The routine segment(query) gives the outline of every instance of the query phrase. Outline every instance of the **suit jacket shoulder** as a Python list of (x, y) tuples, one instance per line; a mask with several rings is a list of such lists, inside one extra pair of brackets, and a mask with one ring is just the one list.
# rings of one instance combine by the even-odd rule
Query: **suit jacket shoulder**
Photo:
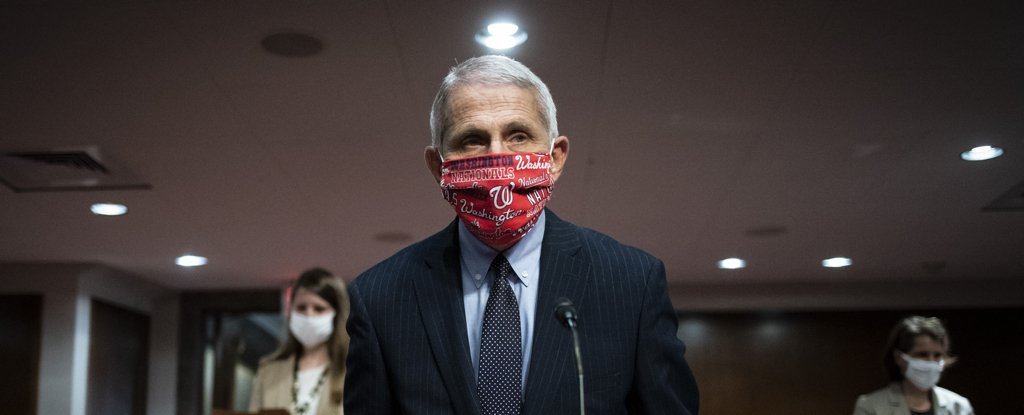
[(372, 293), (384, 288), (400, 285), (404, 286), (412, 283), (407, 277), (414, 267), (428, 260), (436, 259), (447, 250), (457, 248), (457, 223), (453, 221), (444, 229), (425, 239), (404, 248), (360, 274), (351, 285), (359, 288), (364, 296), (372, 296)]
[(634, 289), (641, 289), (654, 280), (665, 277), (661, 260), (645, 251), (636, 247), (622, 243), (610, 236), (595, 230), (570, 223), (559, 218), (549, 211), (548, 216), (548, 227), (544, 241), (546, 253), (549, 257), (556, 257), (555, 251), (570, 256), (581, 263), (587, 264), (588, 272), (595, 280), (588, 285), (601, 289), (608, 288), (614, 290), (617, 285), (627, 285)]
[[(567, 252), (571, 255), (583, 254), (582, 261), (589, 261), (595, 258), (602, 258), (614, 269), (626, 269), (648, 270), (655, 263), (660, 261), (652, 255), (638, 248), (623, 244), (608, 235), (588, 228), (577, 226), (561, 219), (549, 210), (546, 210), (547, 222), (543, 245), (545, 250), (551, 252)], [(458, 245), (457, 219), (444, 229), (427, 238), (402, 249), (359, 275), (353, 283), (360, 286), (365, 297), (367, 289), (373, 291), (373, 287), (410, 283), (406, 277), (411, 265), (417, 265), (425, 261), (443, 259), (447, 249), (450, 256), (453, 252), (457, 261)], [(630, 277), (635, 275), (629, 274), (622, 277)]]
[(259, 365), (250, 403), (250, 410), (286, 408), (291, 404), (291, 387), (293, 376), (294, 358), (277, 359), (263, 358)]

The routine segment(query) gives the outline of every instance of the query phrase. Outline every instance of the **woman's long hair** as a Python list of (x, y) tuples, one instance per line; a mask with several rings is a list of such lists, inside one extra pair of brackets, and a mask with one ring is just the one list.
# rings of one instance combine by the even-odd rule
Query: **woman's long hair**
[[(287, 306), (287, 317), (290, 318), (291, 306), (294, 302), (296, 294), (299, 288), (304, 288), (316, 294), (330, 304), (336, 312), (333, 323), (334, 329), (327, 342), (328, 352), (330, 360), (329, 367), (329, 384), (332, 402), (340, 405), (343, 399), (344, 379), (349, 342), (349, 337), (345, 327), (349, 314), (350, 307), (348, 294), (343, 281), (324, 269), (318, 267), (304, 271), (290, 289), (289, 300)], [(286, 318), (286, 328), (287, 338), (275, 352), (268, 359), (278, 360), (301, 357), (303, 347), (288, 328)]]

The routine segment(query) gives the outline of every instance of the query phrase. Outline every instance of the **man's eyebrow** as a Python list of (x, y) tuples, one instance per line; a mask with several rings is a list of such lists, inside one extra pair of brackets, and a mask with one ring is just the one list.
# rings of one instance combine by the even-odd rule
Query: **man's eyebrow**
[(506, 130), (525, 131), (529, 131), (531, 132), (535, 130), (535, 128), (531, 122), (524, 120), (513, 120), (507, 124)]
[(472, 124), (467, 125), (451, 129), (451, 134), (452, 138), (463, 136), (470, 134), (478, 134), (486, 131), (487, 130)]

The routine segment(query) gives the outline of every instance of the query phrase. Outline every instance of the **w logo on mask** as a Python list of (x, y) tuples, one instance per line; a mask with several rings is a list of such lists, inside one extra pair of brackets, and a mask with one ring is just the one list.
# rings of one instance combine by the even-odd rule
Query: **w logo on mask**
[(504, 185), (492, 187), (489, 192), (490, 198), (492, 199), (494, 207), (497, 209), (503, 209), (508, 206), (513, 202), (513, 190), (515, 186), (514, 182), (509, 182), (508, 186)]

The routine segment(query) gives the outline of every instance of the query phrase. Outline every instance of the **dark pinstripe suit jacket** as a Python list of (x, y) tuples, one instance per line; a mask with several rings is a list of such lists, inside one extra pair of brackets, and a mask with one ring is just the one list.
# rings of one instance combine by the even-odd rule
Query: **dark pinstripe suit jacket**
[[(524, 395), (523, 414), (570, 414), (579, 412), (578, 388), (570, 333), (553, 316), (554, 305), (559, 296), (573, 300), (577, 306), (585, 375), (585, 400), (588, 414), (698, 414), (698, 388), (684, 357), (685, 347), (676, 336), (677, 319), (666, 293), (664, 266), (660, 260), (640, 250), (623, 245), (602, 234), (569, 224), (548, 211), (541, 255), (541, 275), (532, 354)], [(350, 287), (352, 313), (347, 326), (351, 339), (345, 391), (345, 412), (349, 415), (378, 414), (480, 414), (469, 354), (461, 284), (457, 228), (454, 222), (444, 230), (401, 251), (360, 275)]]

